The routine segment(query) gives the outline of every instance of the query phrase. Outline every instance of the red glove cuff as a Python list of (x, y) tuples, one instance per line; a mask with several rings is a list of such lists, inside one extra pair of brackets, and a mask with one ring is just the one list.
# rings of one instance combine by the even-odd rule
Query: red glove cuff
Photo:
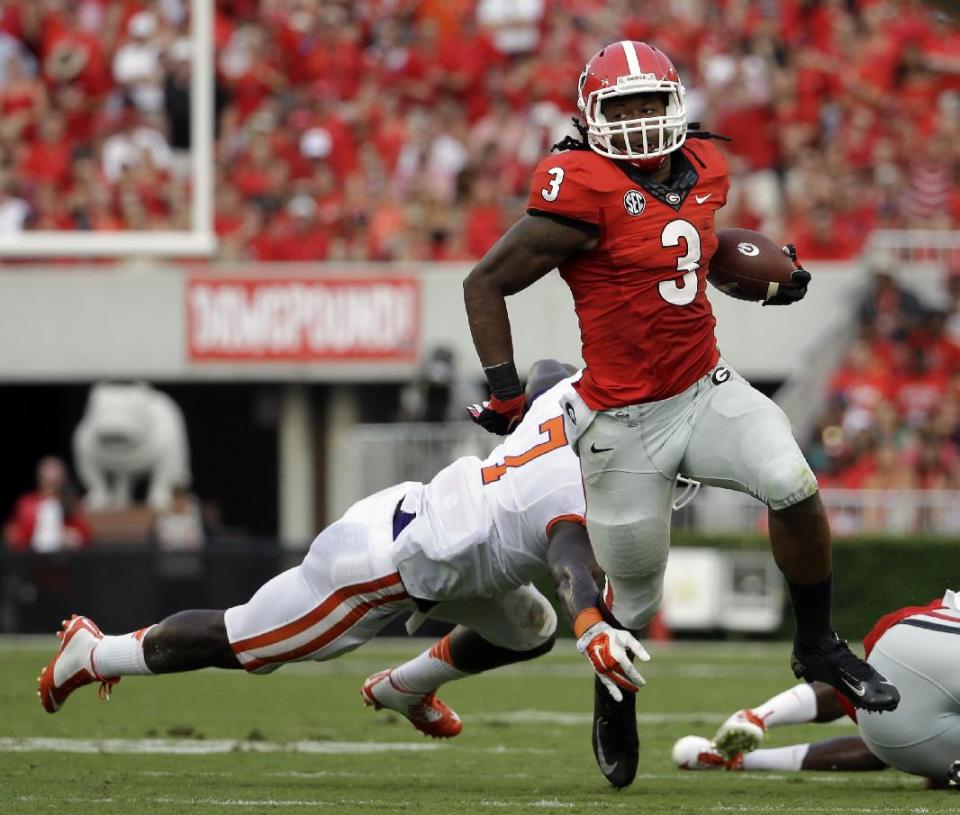
[(522, 416), (526, 404), (526, 400), (524, 394), (519, 395), (503, 401), (494, 394), (490, 399), (486, 406), (490, 410), (505, 416)]

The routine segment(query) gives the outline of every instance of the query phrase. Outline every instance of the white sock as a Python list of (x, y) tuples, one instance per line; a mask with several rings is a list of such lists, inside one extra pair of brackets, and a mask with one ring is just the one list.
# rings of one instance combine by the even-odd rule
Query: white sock
[(102, 677), (108, 678), (126, 675), (150, 675), (154, 673), (147, 667), (143, 650), (143, 639), (152, 626), (128, 634), (117, 636), (106, 636), (95, 646), (92, 657), (94, 669)]
[(808, 751), (810, 745), (807, 743), (784, 747), (759, 749), (743, 755), (742, 770), (749, 770), (800, 771), (802, 767), (802, 763)]
[(446, 635), (428, 650), (394, 669), (391, 676), (394, 685), (401, 689), (421, 693), (428, 693), (435, 690), (444, 683), (464, 677), (467, 673), (455, 667), (450, 656), (449, 635)]
[(753, 712), (763, 720), (768, 728), (780, 725), (807, 723), (813, 721), (817, 714), (817, 703), (815, 691), (810, 684), (802, 683), (773, 697), (758, 707), (753, 708)]

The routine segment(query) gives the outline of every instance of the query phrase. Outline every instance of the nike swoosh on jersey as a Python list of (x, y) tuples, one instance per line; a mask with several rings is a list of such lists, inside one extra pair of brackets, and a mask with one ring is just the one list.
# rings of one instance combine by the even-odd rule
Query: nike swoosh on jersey
[(697, 204), (701, 204), (708, 200), (712, 196), (712, 192), (702, 196), (700, 195), (695, 195), (695, 197)]
[(600, 730), (601, 722), (599, 719), (596, 724), (597, 754), (598, 763), (604, 774), (609, 774), (614, 772), (618, 765), (618, 761), (611, 764), (607, 762), (603, 749), (600, 737)]
[(614, 448), (604, 448), (596, 447), (595, 443), (592, 443), (590, 447), (590, 451), (595, 454), (610, 451)]

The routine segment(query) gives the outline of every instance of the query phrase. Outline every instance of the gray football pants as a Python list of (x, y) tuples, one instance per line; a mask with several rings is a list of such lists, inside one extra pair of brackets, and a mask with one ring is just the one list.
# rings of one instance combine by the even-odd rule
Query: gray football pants
[(932, 630), (899, 622), (882, 635), (867, 661), (890, 680), (901, 692), (901, 702), (895, 711), (881, 714), (858, 711), (858, 725), (861, 736), (871, 751), (884, 762), (904, 772), (944, 781), (950, 764), (960, 758), (960, 629)]
[(792, 506), (817, 492), (817, 483), (792, 434), (789, 422), (782, 410), (721, 361), (720, 365), (682, 393), (660, 401), (622, 407), (598, 413), (579, 440), (578, 447), (586, 496), (587, 528), (598, 563), (608, 576), (607, 601), (620, 623), (634, 630), (646, 624), (659, 607), (667, 558), (675, 478), (678, 472), (705, 484), (747, 492), (775, 510)]

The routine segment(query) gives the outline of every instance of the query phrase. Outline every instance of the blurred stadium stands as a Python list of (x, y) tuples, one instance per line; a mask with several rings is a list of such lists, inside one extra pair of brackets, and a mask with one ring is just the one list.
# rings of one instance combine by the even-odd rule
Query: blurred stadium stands
[[(805, 259), (854, 258), (873, 228), (955, 228), (960, 222), (956, 169), (960, 154), (960, 29), (916, 0), (828, 2), (742, 0), (632, 3), (625, 0), (527, 0), (510, 4), (491, 0), (356, 2), (331, 0), (217, 0), (215, 26), (217, 92), (216, 225), (222, 258), (265, 260), (450, 260), (479, 257), (521, 210), (532, 165), (570, 126), (578, 74), (587, 56), (604, 43), (625, 37), (652, 41), (672, 56), (687, 87), (689, 118), (729, 137), (734, 190), (723, 221), (794, 241)], [(0, 233), (24, 229), (182, 229), (187, 218), (190, 49), (187, 0), (8, 0), (0, 6)]]

